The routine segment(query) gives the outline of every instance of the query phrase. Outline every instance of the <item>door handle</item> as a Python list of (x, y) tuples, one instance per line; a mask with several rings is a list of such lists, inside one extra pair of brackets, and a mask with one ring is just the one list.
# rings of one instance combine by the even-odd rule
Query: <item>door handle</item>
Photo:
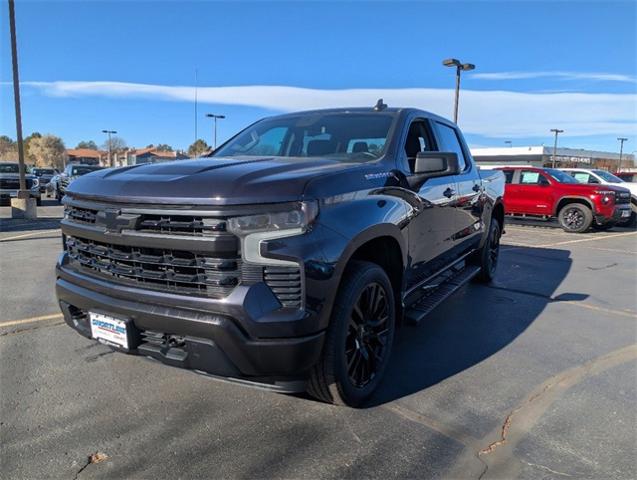
[(455, 191), (449, 187), (443, 192), (444, 197), (450, 198), (454, 195)]

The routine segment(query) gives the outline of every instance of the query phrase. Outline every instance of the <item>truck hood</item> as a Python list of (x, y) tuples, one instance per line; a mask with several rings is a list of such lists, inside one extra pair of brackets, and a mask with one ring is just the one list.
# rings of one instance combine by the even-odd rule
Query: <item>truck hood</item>
[(579, 193), (584, 195), (588, 195), (592, 194), (596, 191), (601, 191), (605, 190), (614, 191), (617, 193), (629, 190), (622, 185), (610, 184), (576, 184), (560, 183), (560, 188), (567, 191), (574, 193)]
[(66, 192), (72, 196), (119, 202), (165, 204), (193, 204), (214, 205), (264, 203), (272, 203), (301, 200), (306, 185), (309, 180), (319, 175), (360, 168), (360, 163), (346, 163), (325, 158), (285, 157), (252, 157), (216, 157), (138, 165), (115, 169), (101, 170), (84, 175), (74, 180)]

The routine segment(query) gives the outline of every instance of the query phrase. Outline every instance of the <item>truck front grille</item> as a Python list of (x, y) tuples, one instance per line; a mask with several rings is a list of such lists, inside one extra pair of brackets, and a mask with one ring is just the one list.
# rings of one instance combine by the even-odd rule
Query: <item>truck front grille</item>
[[(20, 188), (19, 179), (17, 178), (5, 178), (0, 180), (0, 189), (14, 190), (18, 190)], [(26, 188), (30, 190), (33, 184), (33, 179), (25, 179), (26, 183)]]
[(630, 192), (616, 192), (615, 195), (615, 204), (628, 204), (630, 203), (630, 199), (631, 197)]
[[(301, 308), (303, 296), (302, 278), (300, 267), (262, 266), (242, 263), (238, 239), (227, 230), (227, 218), (221, 215), (211, 216), (175, 213), (166, 214), (159, 208), (150, 211), (88, 202), (71, 201), (65, 208), (65, 219), (62, 224), (66, 239), (66, 246), (73, 268), (93, 276), (122, 284), (163, 291), (214, 298), (225, 298), (239, 285), (251, 285), (262, 281), (269, 287), (284, 308)], [(74, 227), (68, 232), (64, 226)], [(147, 242), (154, 242), (151, 248)]]
[(99, 275), (112, 278), (123, 283), (142, 285), (146, 288), (183, 293), (203, 295), (215, 298), (222, 298), (230, 294), (234, 287), (239, 284), (241, 273), (239, 259), (220, 259), (185, 251), (131, 247), (67, 236), (66, 244), (69, 257), (82, 268)]

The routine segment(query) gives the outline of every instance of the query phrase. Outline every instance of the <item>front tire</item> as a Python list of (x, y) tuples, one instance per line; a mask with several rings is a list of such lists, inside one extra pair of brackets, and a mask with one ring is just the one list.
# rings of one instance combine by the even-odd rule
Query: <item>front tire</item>
[(390, 282), (384, 270), (372, 262), (353, 261), (348, 267), (341, 283), (341, 289), (334, 305), (325, 343), (321, 357), (311, 374), (307, 389), (309, 394), (325, 402), (355, 407), (360, 405), (372, 395), (378, 386), (386, 369), (391, 351), (396, 323), (394, 293)]
[(584, 233), (590, 228), (593, 222), (593, 215), (591, 209), (582, 204), (575, 203), (571, 203), (564, 206), (560, 211), (558, 215), (558, 220), (563, 230), (569, 233)]

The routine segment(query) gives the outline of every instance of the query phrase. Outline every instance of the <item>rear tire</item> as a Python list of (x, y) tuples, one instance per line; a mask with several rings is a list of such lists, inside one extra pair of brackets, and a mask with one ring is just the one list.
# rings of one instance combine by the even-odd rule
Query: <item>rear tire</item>
[(569, 233), (584, 233), (590, 228), (593, 222), (593, 215), (591, 209), (582, 204), (574, 203), (569, 203), (561, 209), (558, 215), (558, 220), (563, 230)]
[(386, 369), (391, 352), (396, 322), (395, 305), (393, 289), (385, 271), (377, 265), (371, 262), (353, 261), (347, 269), (334, 305), (321, 358), (312, 371), (307, 389), (309, 394), (324, 402), (355, 407), (360, 405), (372, 395), (378, 386)]
[(480, 272), (476, 275), (475, 280), (482, 283), (488, 283), (492, 281), (496, 272), (499, 256), (499, 252), (501, 232), (501, 228), (499, 223), (495, 218), (491, 218), (488, 237), (484, 245), (476, 254), (474, 258), (474, 263), (480, 267)]

